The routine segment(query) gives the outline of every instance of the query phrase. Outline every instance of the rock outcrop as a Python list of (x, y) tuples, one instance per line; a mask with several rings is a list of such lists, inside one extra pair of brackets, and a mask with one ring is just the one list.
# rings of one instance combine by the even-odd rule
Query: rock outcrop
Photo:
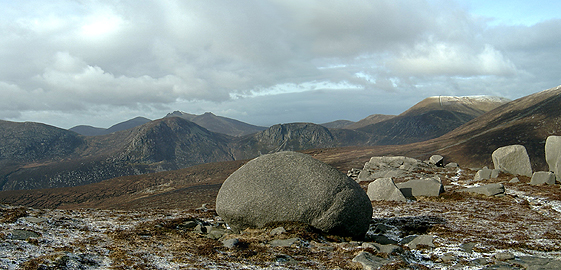
[(530, 160), (527, 152), (525, 147), (521, 145), (512, 145), (499, 148), (492, 153), (492, 158), (495, 168), (501, 171), (516, 175), (522, 175), (530, 177), (532, 176), (532, 170)]
[(372, 206), (366, 194), (358, 184), (334, 168), (307, 155), (288, 151), (260, 156), (252, 160), (230, 175), (225, 181), (220, 189), (216, 199), (216, 212), (236, 231), (242, 230), (246, 228), (261, 228), (271, 222), (299, 222), (307, 224), (328, 233), (357, 238), (362, 238), (368, 229), (372, 214)]

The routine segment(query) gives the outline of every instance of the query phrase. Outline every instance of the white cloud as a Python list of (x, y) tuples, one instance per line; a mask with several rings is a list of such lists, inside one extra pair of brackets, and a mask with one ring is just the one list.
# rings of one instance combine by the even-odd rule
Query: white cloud
[[(485, 20), (470, 14), (468, 10), (452, 1), (437, 0), (423, 1), (388, 0), (324, 1), (269, 0), (211, 1), (76, 1), (59, 0), (55, 1), (14, 1), (0, 10), (0, 92), (10, 96), (2, 101), (7, 105), (0, 112), (0, 118), (28, 120), (26, 116), (91, 113), (90, 118), (96, 117), (94, 110), (112, 111), (116, 116), (120, 110), (141, 116), (146, 111), (189, 109), (175, 107), (186, 102), (219, 109), (227, 113), (237, 111), (235, 101), (248, 105), (252, 99), (270, 102), (275, 98), (302, 97), (297, 103), (304, 107), (314, 93), (338, 93), (352, 89), (374, 93), (376, 101), (386, 99), (385, 95), (411, 95), (410, 101), (441, 94), (493, 94), (514, 98), (561, 84), (557, 75), (561, 66), (556, 59), (560, 52), (559, 20), (550, 20), (531, 26), (489, 26)], [(356, 102), (352, 92), (329, 101), (335, 104)], [(361, 114), (385, 113), (374, 108)], [(265, 103), (261, 110), (274, 106)], [(18, 94), (27, 95), (27, 99), (19, 98)]]

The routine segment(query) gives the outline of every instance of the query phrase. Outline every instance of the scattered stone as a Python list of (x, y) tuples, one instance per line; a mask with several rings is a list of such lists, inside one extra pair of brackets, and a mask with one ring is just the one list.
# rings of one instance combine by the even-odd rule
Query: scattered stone
[(459, 167), (458, 163), (452, 162), (449, 163), (445, 165), (447, 166), (444, 167), (449, 168), (455, 168)]
[(549, 167), (549, 171), (555, 173), (557, 181), (561, 181), (561, 136), (550, 136), (546, 139), (545, 148), (545, 158), (547, 163)]
[(24, 217), (23, 220), (27, 221), (25, 222), (34, 223), (40, 223), (45, 222), (45, 219), (41, 218), (33, 217)]
[(384, 235), (368, 235), (368, 236), (367, 240), (369, 241), (378, 243), (382, 245), (391, 245), (398, 244), (398, 242), (392, 239), (391, 239)]
[(26, 230), (15, 229), (10, 231), (9, 230), (8, 239), (17, 240), (27, 240), (30, 238), (37, 238), (41, 236), (37, 233), (32, 231)]
[(226, 231), (223, 229), (218, 228), (214, 227), (211, 227), (211, 228), (208, 232), (206, 236), (208, 238), (217, 240), (221, 238), (226, 234)]
[(520, 180), (516, 177), (512, 178), (509, 182), (510, 183), (520, 183)]
[(434, 165), (438, 167), (443, 167), (443, 163), (444, 159), (442, 156), (438, 155), (432, 155), (429, 160), (429, 164), (430, 164)]
[(366, 242), (362, 243), (361, 247), (366, 248), (371, 248), (378, 251), (378, 252), (383, 253), (390, 254), (399, 253), (403, 252), (403, 248), (397, 245), (393, 244), (383, 244), (371, 242)]
[(557, 270), (561, 269), (561, 261), (559, 260), (555, 260), (555, 259), (535, 257), (524, 256), (522, 257), (517, 258), (516, 263), (520, 265), (525, 269), (536, 270)]
[(358, 238), (362, 238), (368, 229), (372, 214), (372, 205), (366, 193), (358, 184), (334, 168), (307, 155), (295, 152), (286, 151), (261, 156), (250, 161), (240, 168), (227, 178), (220, 189), (216, 199), (216, 211), (231, 227), (235, 231), (253, 227), (262, 228), (266, 223), (275, 222), (295, 221), (308, 224), (327, 233)]
[(493, 170), (485, 168), (478, 170), (476, 174), (475, 175), (473, 180), (476, 181), (484, 180), (492, 178), (491, 177), (491, 175)]
[(445, 254), (439, 258), (440, 260), (441, 261), (445, 263), (450, 263), (456, 260), (456, 257), (452, 254)]
[(291, 238), (289, 239), (280, 239), (272, 240), (269, 244), (274, 247), (289, 247), (300, 242), (302, 240), (299, 238)]
[(494, 184), (489, 184), (481, 186), (475, 187), (466, 188), (458, 190), (458, 192), (468, 192), (486, 195), (487, 196), (497, 196), (495, 195), (505, 194), (505, 189), (503, 184), (497, 183), (492, 183)]
[(270, 235), (274, 236), (284, 234), (282, 233), (286, 233), (286, 231), (284, 227), (278, 227), (276, 228), (272, 230), (271, 229)]
[(233, 248), (238, 245), (240, 241), (239, 240), (238, 238), (235, 238), (231, 239), (227, 239), (222, 241), (223, 246), (227, 248)]
[(556, 180), (556, 178), (555, 174), (551, 172), (539, 171), (540, 172), (535, 172), (532, 176), (530, 183), (532, 185), (540, 185), (544, 184), (551, 185), (555, 184)]
[(431, 235), (419, 235), (410, 240), (409, 242), (404, 245), (408, 246), (410, 248), (415, 249), (424, 247), (428, 247), (432, 248), (436, 246), (434, 244), (433, 241), (434, 237)]
[(412, 180), (405, 182), (395, 184), (401, 191), (406, 198), (422, 196), (438, 196), (444, 192), (444, 188), (441, 182), (433, 178), (429, 179)]
[(498, 178), (499, 174), (500, 174), (500, 170), (496, 169), (493, 169), (491, 173), (491, 174), (490, 178), (495, 179), (493, 178)]
[(352, 259), (353, 262), (357, 262), (361, 264), (362, 264), (364, 270), (375, 270), (390, 262), (388, 260), (374, 255), (368, 252), (364, 251), (362, 251), (356, 256)]
[[(177, 224), (177, 229), (184, 230), (192, 230), (196, 228), (198, 224), (199, 226), (200, 224), (201, 223), (196, 220), (192, 219), (193, 220), (188, 220), (178, 225)], [(200, 227), (199, 228), (200, 230)], [(202, 231), (201, 232), (202, 234)]]
[(208, 210), (208, 205), (210, 204), (206, 203), (204, 204), (202, 204), (202, 206), (198, 208), (195, 209), (195, 211), (207, 212)]
[(460, 248), (465, 252), (466, 252), (470, 253), (473, 252), (473, 248), (477, 245), (477, 243), (471, 242), (467, 243), (465, 243), (461, 245), (460, 244)]
[(530, 177), (532, 176), (532, 170), (530, 160), (525, 147), (521, 145), (511, 145), (499, 148), (492, 153), (492, 158), (495, 169), (508, 173), (516, 175), (522, 175)]
[(508, 252), (501, 252), (494, 254), (494, 258), (497, 260), (501, 261), (505, 261), (514, 259), (515, 257), (512, 253)]
[(299, 262), (290, 256), (285, 254), (278, 254), (280, 255), (276, 255), (275, 260), (276, 263), (283, 264), (299, 264), (297, 263)]
[(356, 181), (358, 181), (358, 177), (361, 171), (363, 170), (360, 169), (352, 168), (347, 172), (347, 176)]
[(367, 194), (371, 202), (372, 201), (377, 201), (381, 200), (390, 201), (400, 201), (405, 202), (406, 200), (405, 196), (402, 193), (398, 187), (397, 187), (392, 178), (381, 178), (376, 180), (368, 185)]

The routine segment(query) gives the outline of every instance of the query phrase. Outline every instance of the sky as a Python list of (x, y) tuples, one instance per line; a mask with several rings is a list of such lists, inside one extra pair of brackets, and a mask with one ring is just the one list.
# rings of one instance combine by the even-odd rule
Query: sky
[(294, 122), (323, 123), (341, 119), (357, 121), (372, 114), (399, 114), (425, 98), (440, 95), (462, 96), (489, 95), (515, 99), (561, 85), (561, 14), (561, 1), (539, 0), (530, 1), (446, 0), (235, 0), (149, 0), (141, 1), (51, 0), (0, 0), (0, 119), (20, 122), (27, 121), (40, 122), (63, 128), (85, 125), (107, 128), (114, 124), (139, 116), (156, 119), (176, 110), (197, 114), (208, 112), (261, 126)]

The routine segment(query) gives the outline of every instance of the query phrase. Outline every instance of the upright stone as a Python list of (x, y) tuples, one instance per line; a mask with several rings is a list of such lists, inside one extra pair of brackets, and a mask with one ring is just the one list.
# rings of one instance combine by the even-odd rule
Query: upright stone
[(549, 171), (555, 173), (557, 181), (561, 181), (561, 136), (550, 136), (546, 139), (545, 150), (545, 155), (546, 161), (549, 166)]
[(532, 170), (529, 157), (526, 150), (524, 146), (520, 145), (511, 145), (499, 148), (492, 153), (492, 158), (495, 168), (501, 171), (512, 174), (517, 175), (522, 175), (530, 177), (532, 176)]
[(363, 189), (354, 181), (334, 168), (307, 155), (294, 152), (280, 152), (272, 154), (264, 155), (250, 161), (236, 171), (226, 179), (219, 191), (216, 201), (216, 211), (230, 226), (235, 232), (248, 228), (261, 228), (272, 222), (302, 222), (328, 233), (359, 238), (363, 237), (368, 229), (372, 214), (372, 208), (371, 203)]

